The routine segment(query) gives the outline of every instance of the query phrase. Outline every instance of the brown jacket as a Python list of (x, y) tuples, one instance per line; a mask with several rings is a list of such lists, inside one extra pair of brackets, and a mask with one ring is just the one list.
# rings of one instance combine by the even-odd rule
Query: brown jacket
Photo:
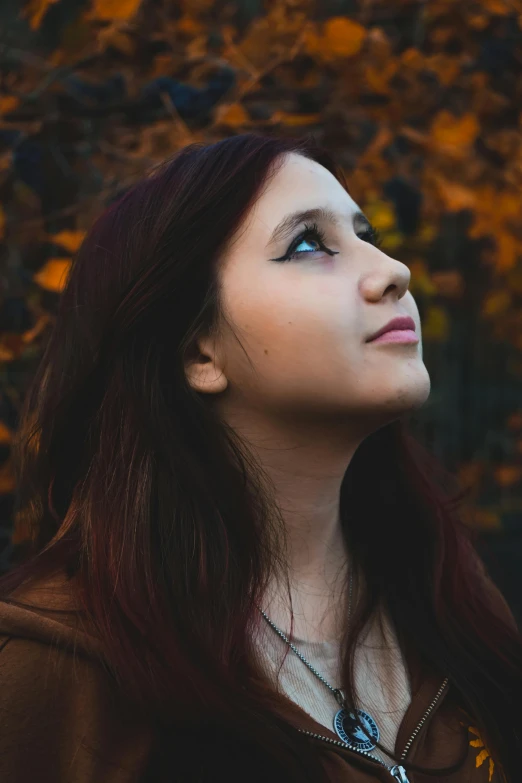
[[(56, 576), (28, 590), (16, 592), (16, 599), (44, 608), (31, 610), (0, 602), (0, 780), (12, 783), (137, 783), (143, 780), (153, 738), (151, 728), (115, 689), (113, 681), (102, 664), (103, 656), (100, 644), (69, 615), (54, 614), (52, 609), (73, 609), (71, 592), (64, 577)], [(391, 783), (398, 780), (420, 783), (501, 783), (501, 775), (481, 737), (457, 706), (451, 686), (439, 675), (411, 670), (412, 701), (399, 730), (395, 751), (398, 766), (393, 772), (383, 764), (352, 750), (341, 742), (336, 734), (314, 720), (296, 705), (288, 703), (288, 720), (323, 746), (330, 778), (335, 783)], [(429, 775), (416, 771), (416, 767), (432, 769)], [(442, 767), (446, 772), (434, 772)]]

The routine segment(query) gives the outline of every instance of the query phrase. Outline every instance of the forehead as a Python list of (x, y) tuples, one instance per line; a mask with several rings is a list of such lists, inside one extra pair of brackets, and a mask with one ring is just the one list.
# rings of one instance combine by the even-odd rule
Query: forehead
[(287, 214), (298, 210), (303, 211), (319, 206), (323, 206), (348, 218), (360, 211), (358, 206), (332, 173), (318, 163), (295, 153), (285, 155), (281, 166), (269, 180), (262, 194), (253, 208), (248, 223), (250, 227), (260, 230), (264, 227), (266, 231), (271, 231), (278, 222)]

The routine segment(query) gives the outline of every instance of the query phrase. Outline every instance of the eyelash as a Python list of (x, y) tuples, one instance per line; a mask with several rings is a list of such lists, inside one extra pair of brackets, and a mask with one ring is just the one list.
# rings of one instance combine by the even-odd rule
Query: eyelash
[[(291, 243), (283, 257), (272, 259), (273, 261), (282, 262), (286, 262), (310, 252), (318, 252), (316, 251), (302, 251), (296, 254), (295, 249), (304, 241), (311, 238), (316, 239), (319, 245), (319, 249), (324, 251), (329, 255), (333, 256), (339, 252), (331, 250), (325, 245), (326, 238), (323, 232), (316, 223), (309, 225), (305, 225), (305, 230), (300, 233)], [(381, 242), (381, 238), (378, 231), (372, 227), (357, 235), (361, 239), (368, 242), (379, 248)]]

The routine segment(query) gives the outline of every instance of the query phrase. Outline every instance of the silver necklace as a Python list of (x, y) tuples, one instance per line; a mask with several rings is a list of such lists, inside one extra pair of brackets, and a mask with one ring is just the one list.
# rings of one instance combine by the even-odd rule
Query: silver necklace
[[(332, 691), (340, 707), (333, 718), (333, 727), (336, 733), (342, 741), (356, 748), (367, 752), (374, 749), (380, 738), (380, 733), (376, 722), (370, 714), (361, 709), (353, 710), (347, 706), (345, 696), (341, 689), (333, 687), (309, 662), (288, 638), (270, 619), (262, 609), (258, 607), (265, 620), (280, 637), (309, 669), (317, 677)], [(353, 572), (351, 572), (349, 583), (348, 625), (350, 624), (352, 608), (353, 578)]]

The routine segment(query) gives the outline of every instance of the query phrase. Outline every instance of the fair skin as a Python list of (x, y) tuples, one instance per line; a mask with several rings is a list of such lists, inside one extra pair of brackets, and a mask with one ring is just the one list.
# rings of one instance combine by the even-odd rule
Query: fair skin
[[(339, 522), (339, 498), (342, 479), (358, 446), (369, 434), (423, 404), (430, 393), (430, 380), (422, 358), (422, 342), (401, 344), (366, 342), (370, 336), (396, 316), (412, 316), (420, 338), (420, 320), (415, 302), (409, 290), (410, 269), (368, 242), (368, 225), (358, 206), (334, 176), (319, 164), (292, 152), (267, 185), (220, 261), (219, 272), (226, 322), (217, 335), (199, 340), (200, 356), (186, 367), (187, 376), (194, 389), (214, 396), (221, 417), (248, 442), (269, 476), (286, 525), (295, 637), (312, 641), (339, 638), (345, 606), (341, 586), (348, 560)], [(282, 630), (290, 631), (290, 610), (280, 586), (275, 579), (268, 591), (262, 608)], [(313, 216), (273, 239), (273, 232), (289, 214), (319, 208), (330, 211), (330, 216)], [(324, 246), (335, 255), (321, 248), (321, 240), (309, 232), (300, 242), (296, 257), (284, 263), (271, 260), (285, 256), (292, 241), (315, 222), (324, 235)]]

